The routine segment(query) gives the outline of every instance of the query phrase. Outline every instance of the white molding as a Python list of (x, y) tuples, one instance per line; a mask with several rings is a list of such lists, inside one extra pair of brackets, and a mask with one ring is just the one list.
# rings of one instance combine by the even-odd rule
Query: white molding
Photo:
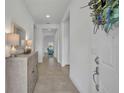
[(85, 93), (80, 91), (83, 89), (81, 89), (76, 81), (70, 76), (69, 76), (72, 82), (80, 93)]

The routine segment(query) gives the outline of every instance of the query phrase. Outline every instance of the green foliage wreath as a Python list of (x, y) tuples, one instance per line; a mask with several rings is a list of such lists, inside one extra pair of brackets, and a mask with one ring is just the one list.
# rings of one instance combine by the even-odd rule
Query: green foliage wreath
[(95, 32), (97, 32), (97, 29), (100, 27), (98, 26), (102, 26), (102, 27), (107, 34), (115, 23), (117, 23), (118, 25), (119, 21), (119, 0), (90, 0), (90, 3), (89, 1), (88, 5), (92, 11), (90, 15), (92, 18), (93, 23), (95, 24), (94, 31)]

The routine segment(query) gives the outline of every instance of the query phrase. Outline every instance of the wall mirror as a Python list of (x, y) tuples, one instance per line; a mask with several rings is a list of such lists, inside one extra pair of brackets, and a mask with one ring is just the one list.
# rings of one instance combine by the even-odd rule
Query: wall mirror
[(24, 41), (26, 38), (26, 31), (20, 26), (14, 23), (13, 25), (13, 29), (14, 33), (19, 34), (20, 38), (19, 39), (19, 47), (24, 47)]
[[(26, 36), (26, 31), (20, 26), (16, 24), (12, 23), (11, 26), (11, 31), (9, 33), (5, 33), (5, 37), (6, 43), (5, 41), (6, 48), (5, 52), (6, 50), (6, 57), (9, 57), (10, 55), (10, 50), (11, 52), (14, 48), (16, 51), (16, 53), (20, 54), (18, 53), (24, 53), (25, 42)], [(17, 35), (15, 35), (11, 33), (19, 34)], [(14, 46), (16, 47), (11, 47)]]

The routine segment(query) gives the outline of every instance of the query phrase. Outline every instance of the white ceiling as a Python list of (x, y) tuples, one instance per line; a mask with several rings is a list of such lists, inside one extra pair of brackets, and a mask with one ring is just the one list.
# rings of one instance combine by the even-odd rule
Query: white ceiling
[[(31, 14), (35, 22), (35, 23), (40, 24), (47, 24), (45, 23), (55, 24), (60, 23), (61, 19), (62, 19), (67, 8), (69, 4), (69, 2), (72, 0), (24, 0), (26, 6), (28, 10)], [(50, 14), (51, 16), (50, 18), (46, 18), (46, 16), (45, 18), (46, 14)]]

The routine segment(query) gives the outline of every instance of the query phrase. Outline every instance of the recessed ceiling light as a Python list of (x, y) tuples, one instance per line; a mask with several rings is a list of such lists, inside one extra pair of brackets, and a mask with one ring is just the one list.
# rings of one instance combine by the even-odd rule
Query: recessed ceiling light
[(46, 16), (46, 18), (50, 18), (51, 17), (48, 13)]

